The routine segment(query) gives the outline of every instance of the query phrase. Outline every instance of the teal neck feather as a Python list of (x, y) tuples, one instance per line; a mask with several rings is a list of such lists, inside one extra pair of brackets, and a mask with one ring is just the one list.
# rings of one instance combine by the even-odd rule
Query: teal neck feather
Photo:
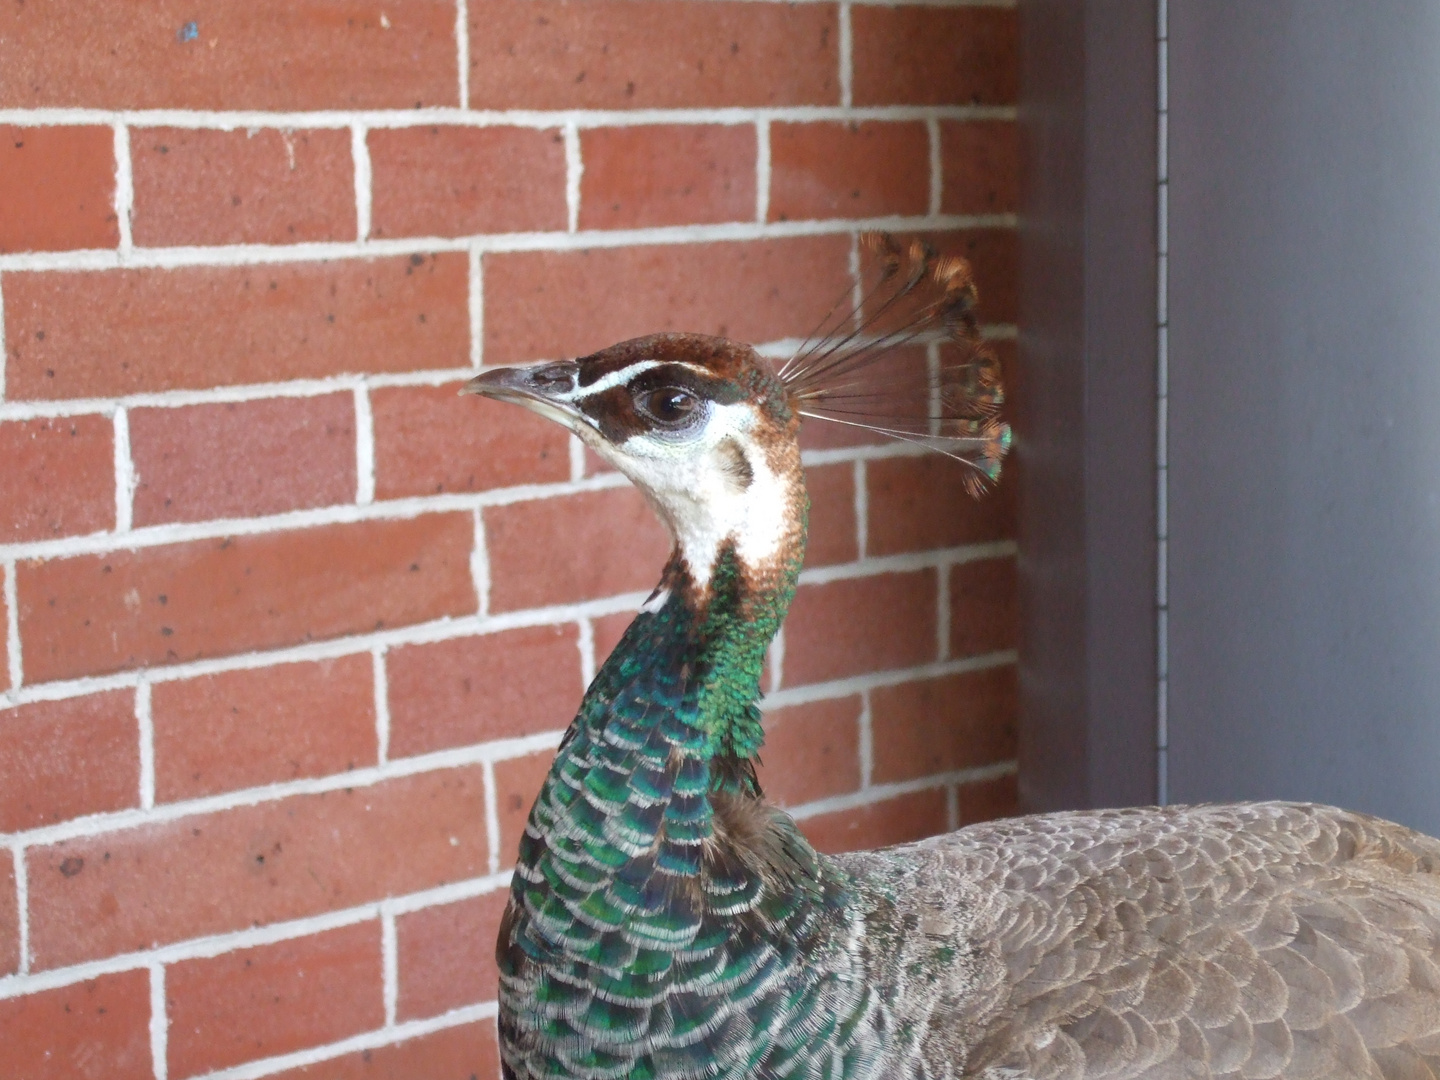
[[(741, 564), (732, 545), (723, 545), (701, 594), (677, 555), (661, 580), (669, 595), (657, 611), (640, 613), (594, 679), (527, 822), (497, 954), (501, 973), (500, 1029), (506, 1064), (515, 1077), (591, 1078), (710, 1077), (783, 1078), (812, 1075), (814, 1053), (839, 1054), (845, 1065), (831, 1075), (849, 1075), (869, 1057), (856, 1041), (870, 990), (822, 961), (843, 948), (851, 884), (841, 871), (807, 844), (788, 817), (762, 804), (753, 764), (762, 741), (759, 679), (766, 651), (793, 597), (803, 549), (803, 509), (795, 550), (762, 573)], [(816, 1024), (838, 1033), (817, 1044)]]

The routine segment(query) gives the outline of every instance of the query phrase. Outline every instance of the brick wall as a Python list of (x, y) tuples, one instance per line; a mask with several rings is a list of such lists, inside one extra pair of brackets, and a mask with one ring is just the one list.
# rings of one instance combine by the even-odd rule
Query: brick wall
[[(564, 0), (212, 0), (205, 4), (29, 1), (0, 7), (0, 277), (4, 356), (0, 402), (0, 1043), (9, 1078), (494, 1077), (492, 940), (519, 829), (554, 747), (588, 680), (657, 576), (667, 545), (636, 494), (563, 432), (519, 410), (453, 394), (479, 365), (579, 354), (634, 334), (669, 328), (725, 333), (783, 351), (809, 330), (853, 275), (861, 227), (921, 230), (975, 260), (990, 332), (1004, 352), (1015, 331), (1015, 13), (1007, 5)], [(1013, 808), (1014, 554), (1010, 490), (973, 504), (948, 463), (825, 429), (806, 432), (814, 536), (797, 603), (770, 662), (765, 784), (829, 850), (915, 838)]]

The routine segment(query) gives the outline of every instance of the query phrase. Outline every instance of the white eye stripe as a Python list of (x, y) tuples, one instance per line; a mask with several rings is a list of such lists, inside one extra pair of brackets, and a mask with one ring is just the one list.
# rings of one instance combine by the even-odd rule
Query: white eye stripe
[(639, 374), (661, 365), (661, 361), (651, 360), (643, 360), (602, 376), (594, 382), (582, 387), (578, 386), (566, 396), (571, 400), (579, 400), (605, 392), (619, 385), (623, 385)]
[(701, 366), (680, 361), (662, 361), (650, 359), (636, 362), (616, 371), (608, 373), (594, 382), (559, 396), (571, 401), (577, 401), (610, 390), (616, 386), (625, 384), (637, 376), (656, 367), (667, 366), (681, 367), (702, 375), (709, 375), (708, 370)]

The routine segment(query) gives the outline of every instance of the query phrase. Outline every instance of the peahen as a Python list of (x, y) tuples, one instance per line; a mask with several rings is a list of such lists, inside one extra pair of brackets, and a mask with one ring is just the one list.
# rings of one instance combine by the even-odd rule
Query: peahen
[[(676, 541), (660, 583), (588, 689), (529, 817), (496, 950), (501, 974), (499, 1029), (506, 1078), (1099, 1078), (1440, 1078), (1440, 842), (1384, 821), (1323, 806), (1272, 803), (1063, 813), (992, 822), (906, 846), (828, 857), (813, 850), (787, 815), (764, 802), (753, 768), (763, 738), (757, 705), (762, 660), (793, 596), (805, 545), (807, 504), (796, 432), (803, 414), (866, 426), (937, 448), (965, 462), (977, 490), (995, 478), (1007, 443), (996, 362), (976, 334), (966, 264), (870, 240), (883, 284), (817, 342), (776, 367), (735, 341), (669, 333), (621, 343), (579, 360), (486, 371), (466, 389), (525, 406), (566, 426), (639, 486)], [(949, 337), (943, 362), (926, 364), (913, 343)], [(920, 356), (919, 374), (904, 374), (903, 356)]]

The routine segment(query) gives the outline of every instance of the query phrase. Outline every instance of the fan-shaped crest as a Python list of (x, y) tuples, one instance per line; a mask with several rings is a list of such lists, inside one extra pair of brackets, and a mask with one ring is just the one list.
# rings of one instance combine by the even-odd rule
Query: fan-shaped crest
[(797, 352), (776, 369), (794, 408), (803, 416), (859, 427), (936, 450), (968, 465), (966, 487), (977, 496), (996, 480), (1011, 440), (1010, 426), (1000, 418), (1003, 394), (999, 361), (980, 335), (974, 313), (977, 295), (969, 263), (959, 256), (939, 256), (928, 244), (916, 239), (903, 247), (889, 234), (870, 233), (861, 238), (866, 258), (861, 274), (872, 282), (860, 290), (860, 299), (842, 298)]

